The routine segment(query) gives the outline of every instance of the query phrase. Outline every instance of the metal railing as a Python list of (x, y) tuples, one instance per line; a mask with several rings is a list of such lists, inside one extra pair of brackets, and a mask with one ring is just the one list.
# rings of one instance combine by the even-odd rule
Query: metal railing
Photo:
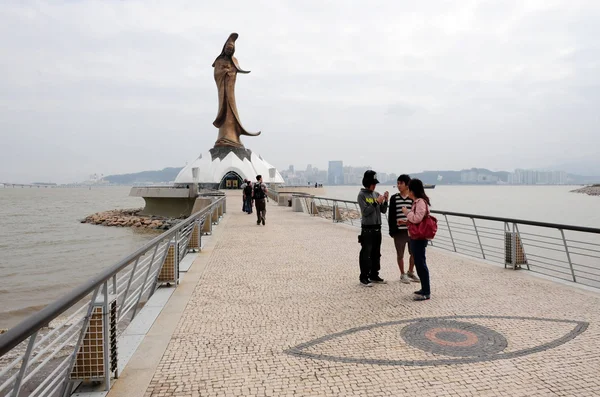
[[(430, 210), (438, 220), (438, 233), (431, 243), (434, 247), (503, 264), (514, 269), (525, 268), (530, 271), (600, 289), (600, 229), (542, 222), (443, 211)], [(293, 198), (305, 213), (354, 226), (360, 227), (360, 210), (357, 202), (305, 195), (293, 195)], [(389, 231), (387, 214), (382, 214), (382, 229), (385, 234)]]
[[(53, 303), (23, 321), (0, 336), (0, 396), (69, 396), (78, 378), (73, 376), (74, 366), (93, 365), (94, 353), (108, 371), (102, 371), (102, 379), (93, 379), (105, 382), (106, 391), (110, 388), (111, 371), (117, 379), (116, 351), (110, 351), (109, 339), (113, 338), (114, 343), (139, 312), (145, 302), (152, 296), (159, 286), (166, 262), (175, 265), (174, 272), (178, 272), (178, 264), (188, 251), (188, 246), (194, 228), (200, 231), (206, 222), (214, 222), (215, 211), (222, 214), (225, 210), (225, 197), (214, 197), (211, 204), (155, 238), (130, 255)], [(96, 328), (97, 324), (89, 323), (98, 305), (104, 308), (103, 318), (104, 326), (100, 332)], [(95, 330), (102, 334), (97, 335), (104, 345), (89, 346), (87, 340), (83, 344), (84, 336)], [(114, 329), (109, 329), (108, 323), (111, 313), (107, 313), (109, 306), (114, 308), (112, 315)], [(80, 354), (88, 354), (92, 359), (88, 362), (81, 361)], [(178, 274), (172, 284), (177, 285)], [(107, 363), (113, 361), (111, 368)]]

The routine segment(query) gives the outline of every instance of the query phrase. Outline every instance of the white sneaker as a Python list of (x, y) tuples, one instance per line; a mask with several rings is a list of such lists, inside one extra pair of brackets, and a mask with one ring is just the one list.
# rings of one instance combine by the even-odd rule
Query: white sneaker
[(406, 275), (408, 274), (402, 274), (400, 280), (401, 282), (406, 284), (410, 284), (410, 280), (408, 276)]
[(413, 282), (420, 282), (420, 280), (414, 272), (409, 272), (408, 274), (407, 272), (407, 277)]

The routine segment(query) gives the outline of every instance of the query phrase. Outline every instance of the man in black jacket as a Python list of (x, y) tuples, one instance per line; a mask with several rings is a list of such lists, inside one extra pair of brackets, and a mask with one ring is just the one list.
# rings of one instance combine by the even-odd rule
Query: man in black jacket
[(248, 214), (252, 214), (253, 189), (252, 183), (250, 181), (246, 181), (244, 186), (243, 189), (243, 196), (245, 208), (245, 210)]
[(380, 267), (380, 252), (382, 239), (381, 230), (381, 213), (386, 213), (388, 206), (388, 198), (389, 194), (387, 191), (382, 195), (375, 191), (376, 184), (380, 183), (378, 182), (376, 172), (369, 170), (365, 172), (362, 182), (364, 187), (359, 193), (357, 199), (361, 213), (361, 233), (359, 237), (361, 248), (359, 259), (360, 271), (360, 275), (359, 279), (362, 286), (371, 287), (373, 283), (386, 283), (379, 275)]
[(253, 187), (253, 197), (257, 213), (257, 225), (261, 225), (259, 224), (265, 225), (266, 208), (267, 186), (263, 183), (261, 174), (256, 176), (257, 181)]
[[(408, 197), (408, 185), (411, 179), (408, 175), (404, 174), (398, 177), (397, 181), (397, 185), (399, 193), (392, 195), (390, 199), (388, 219), (389, 233), (394, 240), (397, 256), (397, 260), (401, 275), (400, 281), (407, 284), (411, 282), (419, 282), (419, 278), (414, 274), (414, 260), (410, 249), (408, 231), (406, 223), (406, 215), (402, 212), (402, 208), (411, 209), (413, 201)], [(407, 245), (410, 257), (408, 273), (405, 273), (404, 260), (405, 249)]]

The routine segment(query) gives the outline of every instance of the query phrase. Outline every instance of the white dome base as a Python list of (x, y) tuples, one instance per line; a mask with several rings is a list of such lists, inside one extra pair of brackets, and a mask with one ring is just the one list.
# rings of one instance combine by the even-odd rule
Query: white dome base
[(262, 175), (264, 183), (270, 183), (283, 184), (285, 181), (277, 169), (249, 149), (229, 147), (216, 147), (202, 154), (195, 160), (182, 169), (176, 178), (175, 183), (177, 185), (194, 183), (194, 179), (192, 173), (192, 168), (198, 168), (198, 183), (208, 185), (219, 185), (227, 174), (235, 173), (242, 179), (247, 179), (252, 181), (256, 181), (256, 175)]

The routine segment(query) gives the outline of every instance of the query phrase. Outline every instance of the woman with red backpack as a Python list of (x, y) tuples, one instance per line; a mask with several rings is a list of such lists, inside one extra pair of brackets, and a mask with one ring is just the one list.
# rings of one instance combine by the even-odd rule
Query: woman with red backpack
[(429, 214), (429, 208), (431, 203), (429, 198), (424, 191), (424, 186), (421, 180), (417, 179), (412, 179), (408, 184), (409, 196), (413, 201), (412, 210), (402, 208), (402, 212), (405, 214), (407, 219), (402, 222), (408, 223), (408, 229), (410, 240), (409, 244), (414, 258), (415, 267), (418, 275), (421, 281), (421, 290), (414, 292), (415, 296), (414, 299), (419, 301), (430, 299), (430, 284), (429, 273), (426, 261), (426, 248), (428, 244), (428, 240), (433, 239), (437, 230), (437, 220)]

